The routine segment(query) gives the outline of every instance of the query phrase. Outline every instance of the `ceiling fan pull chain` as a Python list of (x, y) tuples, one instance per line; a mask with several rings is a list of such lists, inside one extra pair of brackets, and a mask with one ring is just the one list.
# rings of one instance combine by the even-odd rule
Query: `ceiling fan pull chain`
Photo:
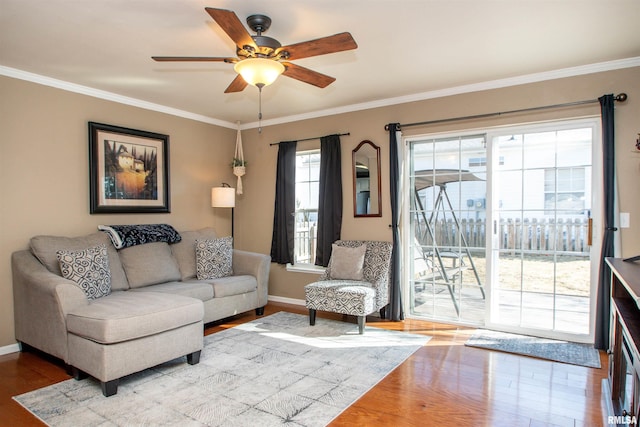
[(259, 91), (259, 115), (258, 113), (259, 124), (258, 131), (260, 135), (262, 131), (261, 120), (262, 122), (262, 102), (261, 98), (262, 92), (262, 85), (260, 85), (259, 87), (258, 85)]

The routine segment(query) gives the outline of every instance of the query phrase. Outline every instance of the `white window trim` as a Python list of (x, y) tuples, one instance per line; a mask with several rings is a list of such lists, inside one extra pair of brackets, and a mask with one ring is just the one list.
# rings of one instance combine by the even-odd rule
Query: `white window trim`
[(298, 272), (302, 273), (315, 274), (319, 275), (325, 272), (326, 268), (324, 267), (311, 264), (291, 264), (289, 263), (285, 265), (288, 272)]

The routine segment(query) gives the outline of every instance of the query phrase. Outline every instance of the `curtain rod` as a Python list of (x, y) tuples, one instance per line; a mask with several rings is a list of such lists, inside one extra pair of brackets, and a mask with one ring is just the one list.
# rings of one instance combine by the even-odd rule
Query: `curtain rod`
[[(458, 117), (428, 121), (414, 123), (402, 124), (399, 125), (400, 129), (404, 127), (420, 126), (427, 125), (458, 121), (492, 117), (507, 114), (535, 111), (556, 108), (576, 106), (585, 104), (598, 103), (599, 99), (594, 99), (592, 100), (588, 100), (565, 103), (550, 105), (505, 111)], [(614, 97), (614, 100), (620, 102), (625, 102), (628, 98), (626, 93), (620, 93)], [(385, 125), (385, 130), (389, 131), (389, 125)]]
[[(295, 141), (298, 142), (313, 140), (323, 138), (321, 137), (310, 137), (312, 138), (308, 138), (297, 140)], [(351, 134), (348, 132), (346, 133), (336, 134), (339, 136), (347, 136)], [(278, 145), (281, 143), (279, 142), (275, 143), (270, 143), (270, 146)]]

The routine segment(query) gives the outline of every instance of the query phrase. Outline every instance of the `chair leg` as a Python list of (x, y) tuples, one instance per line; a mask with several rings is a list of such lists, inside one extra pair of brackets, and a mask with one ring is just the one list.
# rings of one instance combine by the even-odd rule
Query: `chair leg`
[(359, 334), (363, 334), (364, 333), (364, 329), (366, 318), (366, 316), (358, 316), (358, 322)]
[(315, 325), (316, 317), (316, 310), (314, 309), (309, 309), (309, 313), (310, 325), (313, 326)]
[(381, 320), (382, 319), (386, 319), (386, 312), (387, 306), (383, 306), (379, 311)]

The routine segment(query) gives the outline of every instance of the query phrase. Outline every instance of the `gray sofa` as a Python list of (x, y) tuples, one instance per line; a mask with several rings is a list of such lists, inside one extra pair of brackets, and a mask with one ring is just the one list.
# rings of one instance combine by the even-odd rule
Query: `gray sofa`
[[(261, 315), (267, 302), (270, 256), (233, 249), (232, 276), (199, 281), (196, 277), (195, 240), (216, 239), (215, 230), (208, 228), (195, 231), (180, 232), (182, 239), (179, 243), (154, 242), (116, 250), (106, 233), (100, 232), (81, 237), (36, 236), (30, 240), (30, 249), (12, 253), (15, 335), (20, 344), (33, 347), (63, 360), (78, 380), (89, 374), (100, 381), (105, 396), (115, 394), (121, 377), (185, 355), (189, 364), (198, 363), (203, 343), (203, 324), (251, 310)], [(102, 244), (106, 245), (111, 279), (111, 293), (91, 300), (76, 283), (63, 277), (57, 255), (58, 250), (79, 251)]]

